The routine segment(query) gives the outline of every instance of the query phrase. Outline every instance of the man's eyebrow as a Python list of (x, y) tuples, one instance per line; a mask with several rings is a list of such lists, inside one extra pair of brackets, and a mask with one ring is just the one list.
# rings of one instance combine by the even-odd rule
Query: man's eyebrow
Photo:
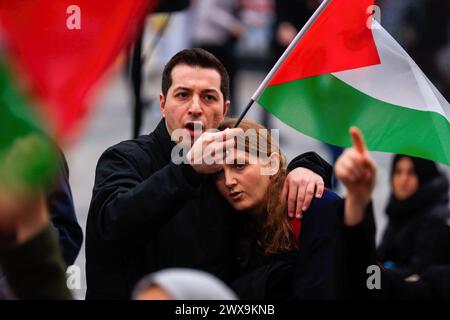
[(220, 92), (216, 89), (211, 88), (209, 89), (202, 90), (203, 93), (215, 93), (219, 94)]
[(187, 87), (184, 87), (180, 86), (175, 88), (174, 87), (174, 91), (182, 90), (185, 91), (191, 91), (193, 90)]

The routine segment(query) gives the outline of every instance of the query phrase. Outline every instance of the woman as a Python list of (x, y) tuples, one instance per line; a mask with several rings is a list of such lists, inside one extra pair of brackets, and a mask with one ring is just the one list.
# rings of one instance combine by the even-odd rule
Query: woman
[(406, 278), (414, 274), (419, 274), (432, 265), (450, 264), (450, 230), (449, 226), (450, 212), (448, 208), (449, 202), (449, 184), (446, 176), (440, 173), (435, 163), (427, 160), (397, 154), (393, 159), (391, 174), (391, 182), (392, 192), (385, 212), (389, 218), (389, 222), (378, 251), (378, 259), (384, 263), (385, 267), (394, 271)]
[[(341, 201), (334, 193), (326, 190), (322, 199), (315, 199), (301, 221), (301, 233), (299, 220), (288, 218), (282, 187), (286, 174), (286, 161), (278, 146), (264, 127), (250, 120), (243, 120), (239, 126), (245, 132), (245, 139), (238, 140), (234, 152), (229, 154), (221, 171), (215, 175), (215, 182), (218, 189), (235, 210), (243, 213), (240, 217), (239, 226), (240, 234), (237, 246), (238, 278), (233, 287), (241, 298), (287, 298), (306, 299), (335, 298), (337, 289), (335, 279), (336, 263), (335, 258), (337, 249), (335, 239), (336, 235), (337, 213), (340, 209)], [(232, 127), (236, 119), (229, 119), (221, 123), (220, 130)]]
[[(404, 279), (398, 273), (382, 268), (377, 267), (378, 263), (375, 252), (375, 224), (370, 202), (375, 183), (377, 167), (367, 150), (361, 133), (356, 128), (352, 128), (351, 133), (353, 144), (352, 148), (346, 149), (336, 162), (335, 171), (337, 176), (346, 188), (346, 196), (342, 247), (346, 253), (345, 268), (348, 272), (352, 290), (352, 297), (359, 299), (408, 300), (450, 299), (450, 265), (442, 265), (430, 267), (426, 271), (415, 277), (414, 281)], [(434, 164), (427, 162), (431, 171), (423, 175), (426, 170), (402, 170), (408, 168), (412, 169), (411, 162), (419, 160), (404, 156), (395, 156), (394, 163), (393, 183), (396, 197), (405, 197), (419, 186), (419, 181), (436, 173)], [(371, 288), (367, 284), (375, 285), (377, 289)], [(401, 180), (402, 191), (398, 190)], [(413, 179), (409, 184), (405, 181)], [(401, 164), (402, 159), (408, 159)], [(425, 168), (420, 165), (416, 168)], [(414, 242), (414, 237), (409, 240)], [(368, 271), (370, 265), (372, 271)]]

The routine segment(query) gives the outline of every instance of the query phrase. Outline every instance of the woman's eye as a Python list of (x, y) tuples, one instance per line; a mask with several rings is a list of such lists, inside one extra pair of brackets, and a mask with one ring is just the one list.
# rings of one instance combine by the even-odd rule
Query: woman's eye
[(236, 169), (241, 170), (245, 168), (246, 166), (246, 164), (236, 164), (235, 167)]

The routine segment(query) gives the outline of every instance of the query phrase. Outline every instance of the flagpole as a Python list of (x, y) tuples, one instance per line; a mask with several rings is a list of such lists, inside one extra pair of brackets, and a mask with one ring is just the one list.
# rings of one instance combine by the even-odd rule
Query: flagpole
[(316, 21), (326, 8), (332, 0), (324, 0), (318, 8), (303, 27), (298, 33), (270, 71), (265, 78), (261, 83), (252, 96), (249, 102), (244, 110), (241, 114), (236, 122), (233, 127), (236, 128), (240, 123), (247, 113), (253, 104), (260, 96), (279, 68), (294, 49), (307, 32)]

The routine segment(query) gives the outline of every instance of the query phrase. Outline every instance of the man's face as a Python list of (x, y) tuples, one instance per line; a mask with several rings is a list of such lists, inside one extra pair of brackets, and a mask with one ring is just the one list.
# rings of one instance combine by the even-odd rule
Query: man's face
[[(222, 92), (220, 91), (221, 79), (219, 72), (214, 69), (195, 67), (182, 64), (174, 67), (171, 74), (172, 78), (172, 84), (167, 93), (166, 98), (160, 93), (160, 108), (166, 123), (167, 129), (170, 135), (175, 129), (184, 129), (191, 137), (191, 142), (193, 142), (193, 137), (209, 129), (217, 128), (220, 123), (223, 120), (231, 101), (225, 101)], [(194, 128), (202, 128), (197, 130)]]

